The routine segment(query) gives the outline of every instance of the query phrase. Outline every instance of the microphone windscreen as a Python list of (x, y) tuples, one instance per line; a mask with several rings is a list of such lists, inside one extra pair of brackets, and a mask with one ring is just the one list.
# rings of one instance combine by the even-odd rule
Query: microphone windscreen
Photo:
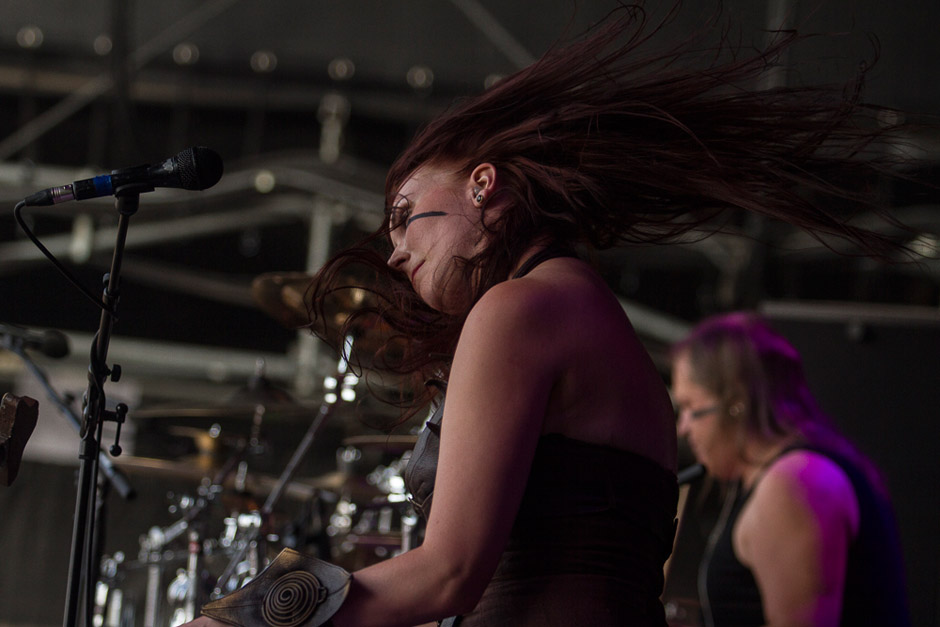
[(198, 146), (183, 150), (176, 157), (178, 172), (182, 189), (191, 190), (203, 190), (213, 186), (220, 180), (223, 173), (223, 163), (221, 157), (214, 151), (206, 147)]
[(69, 340), (65, 334), (56, 330), (49, 330), (44, 332), (39, 349), (44, 355), (53, 358), (60, 358), (68, 356), (70, 352)]

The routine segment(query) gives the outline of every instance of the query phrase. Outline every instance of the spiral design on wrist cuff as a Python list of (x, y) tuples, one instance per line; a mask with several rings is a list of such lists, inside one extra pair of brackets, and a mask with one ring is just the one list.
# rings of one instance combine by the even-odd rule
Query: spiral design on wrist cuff
[(324, 600), (327, 594), (327, 589), (323, 587), (315, 576), (305, 571), (294, 571), (286, 574), (277, 579), (265, 595), (261, 609), (263, 618), (267, 624), (273, 627), (295, 627), (307, 621), (320, 603)]

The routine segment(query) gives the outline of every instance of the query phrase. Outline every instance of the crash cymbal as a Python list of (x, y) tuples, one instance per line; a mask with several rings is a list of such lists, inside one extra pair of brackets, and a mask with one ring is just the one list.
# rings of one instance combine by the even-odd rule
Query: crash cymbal
[[(263, 273), (252, 281), (252, 297), (262, 310), (285, 327), (292, 329), (307, 327), (311, 322), (309, 314), (310, 296), (307, 291), (313, 278), (310, 274), (300, 272)], [(324, 318), (316, 320), (316, 334), (329, 338), (329, 342), (335, 346), (342, 346), (344, 338), (340, 334), (346, 321), (352, 313), (376, 305), (376, 299), (366, 280), (349, 275), (340, 277), (336, 282), (337, 288), (328, 293), (321, 304)], [(390, 334), (390, 328), (377, 317), (370, 316), (356, 321), (356, 328), (352, 330), (355, 340), (353, 347), (354, 360), (362, 364), (369, 364), (378, 350), (383, 347)]]
[(190, 419), (194, 421), (203, 421), (229, 419), (251, 421), (260, 412), (264, 421), (275, 420), (299, 420), (314, 416), (318, 409), (296, 403), (278, 403), (274, 404), (254, 403), (238, 403), (234, 404), (178, 405), (161, 405), (133, 410), (127, 415), (133, 420), (166, 419)]
[[(367, 502), (373, 499), (386, 496), (378, 487), (369, 483), (366, 478), (339, 471), (334, 471), (317, 477), (295, 478), (287, 484), (284, 490), (284, 494), (293, 498), (302, 499), (314, 498), (319, 491), (331, 492), (361, 502)], [(278, 478), (265, 475), (255, 475), (249, 477), (249, 484), (257, 493), (270, 493), (276, 486)]]
[(286, 272), (280, 273), (274, 272), (260, 275), (253, 280), (251, 287), (252, 298), (262, 311), (273, 318), (280, 324), (286, 328), (295, 329), (305, 326), (310, 322), (304, 299), (306, 289), (312, 279), (312, 275), (301, 272)]
[(209, 455), (217, 455), (224, 449), (235, 449), (244, 443), (245, 437), (218, 433), (215, 429), (205, 429), (187, 426), (170, 425), (165, 429), (168, 435), (191, 439), (200, 454)]
[(413, 435), (359, 435), (347, 437), (341, 441), (344, 446), (350, 446), (358, 448), (373, 448), (394, 453), (404, 453), (413, 449), (417, 441), (417, 436)]
[[(115, 459), (116, 465), (131, 475), (188, 481), (195, 483), (217, 480), (218, 467), (205, 467), (191, 461), (172, 461), (123, 455)], [(231, 473), (223, 479), (223, 491), (218, 495), (219, 501), (226, 510), (246, 512), (258, 510), (264, 500), (263, 495), (270, 491), (276, 481), (273, 477), (248, 475), (244, 487), (236, 490), (235, 475)], [(291, 482), (283, 494), (287, 497), (298, 500), (306, 500), (315, 497), (317, 490), (329, 490), (343, 483), (339, 480), (325, 476), (322, 481)]]
[[(310, 324), (307, 290), (313, 278), (312, 274), (301, 272), (275, 272), (260, 275), (253, 280), (251, 288), (253, 301), (266, 313), (287, 328), (296, 329)], [(372, 303), (371, 293), (357, 279), (340, 279), (339, 283), (347, 285), (348, 289), (340, 289), (330, 293), (329, 297), (331, 301), (326, 309), (330, 319), (330, 325), (341, 326), (350, 313)]]
[[(285, 487), (285, 493), (290, 493), (296, 497), (307, 498), (314, 496), (317, 490), (324, 490), (338, 493), (348, 481), (350, 477), (345, 473), (336, 471), (312, 478), (294, 479)], [(251, 477), (258, 490), (265, 492), (271, 492), (277, 484), (278, 478), (266, 475), (256, 476)]]
[(199, 481), (207, 477), (211, 478), (218, 469), (214, 464), (208, 463), (204, 457), (200, 457), (196, 460), (181, 460), (177, 461), (124, 455), (114, 459), (115, 465), (131, 474), (143, 474), (149, 476), (158, 476), (176, 479)]

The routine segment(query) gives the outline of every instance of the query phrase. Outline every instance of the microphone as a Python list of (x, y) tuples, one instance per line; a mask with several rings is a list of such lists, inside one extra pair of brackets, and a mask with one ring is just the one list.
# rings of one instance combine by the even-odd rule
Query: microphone
[(52, 358), (61, 358), (67, 356), (70, 352), (70, 347), (67, 335), (57, 330), (36, 331), (15, 325), (0, 323), (0, 345), (11, 349), (18, 348), (38, 350), (45, 355)]
[(677, 474), (677, 483), (681, 486), (692, 482), (705, 474), (706, 470), (704, 466), (699, 463), (695, 463), (681, 470)]
[(25, 198), (23, 202), (28, 206), (45, 206), (75, 200), (81, 200), (112, 195), (121, 187), (129, 185), (139, 186), (142, 191), (151, 191), (158, 187), (179, 188), (189, 190), (204, 190), (216, 184), (222, 176), (223, 166), (220, 156), (214, 150), (199, 146), (185, 149), (175, 156), (155, 165), (147, 164), (113, 171), (109, 174), (76, 181), (70, 184), (46, 189)]

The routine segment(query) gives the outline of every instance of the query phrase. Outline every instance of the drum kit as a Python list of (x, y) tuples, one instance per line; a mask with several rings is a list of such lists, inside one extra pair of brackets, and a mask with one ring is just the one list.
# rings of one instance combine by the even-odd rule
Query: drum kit
[[(421, 528), (405, 492), (403, 473), (417, 437), (413, 435), (347, 434), (336, 445), (335, 469), (312, 476), (298, 472), (322, 423), (341, 400), (342, 394), (326, 395), (319, 408), (298, 401), (266, 379), (262, 364), (244, 389), (226, 403), (198, 406), (152, 407), (130, 413), (130, 419), (162, 432), (165, 441), (186, 441), (189, 455), (168, 458), (164, 455), (116, 458), (116, 463), (129, 474), (182, 480), (193, 486), (189, 493), (172, 495), (167, 510), (171, 522), (142, 530), (136, 555), (118, 551), (103, 557), (94, 595), (95, 624), (104, 627), (150, 627), (179, 625), (199, 615), (201, 605), (237, 589), (255, 577), (280, 550), (288, 547), (326, 559), (351, 571), (407, 551), (419, 541)], [(306, 320), (303, 291), (310, 276), (297, 273), (263, 275), (254, 281), (252, 292), (257, 305), (285, 327), (296, 328)], [(287, 427), (295, 429), (298, 424), (309, 425), (303, 438), (291, 437), (294, 453), (276, 476), (269, 465), (284, 458), (267, 436)], [(340, 392), (358, 382), (341, 359), (337, 373), (330, 377)]]

